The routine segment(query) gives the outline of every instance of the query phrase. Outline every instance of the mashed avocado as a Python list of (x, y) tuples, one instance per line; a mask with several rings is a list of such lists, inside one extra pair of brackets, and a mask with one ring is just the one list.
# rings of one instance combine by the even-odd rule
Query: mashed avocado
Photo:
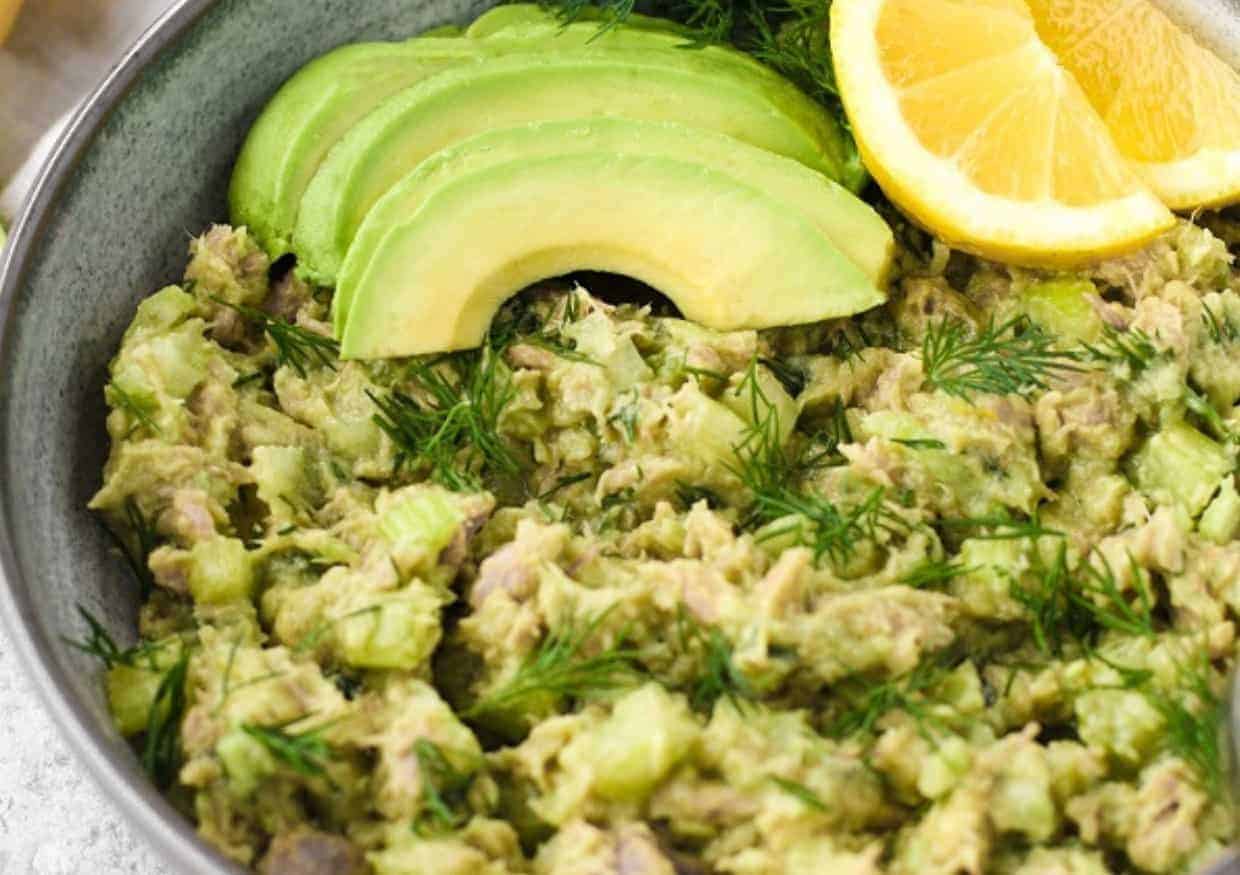
[(667, 875), (1191, 873), (1215, 857), (1234, 834), (1218, 728), (1224, 680), (1235, 663), (1240, 597), (1240, 504), (1235, 483), (1240, 427), (1240, 282), (1225, 242), (1185, 221), (1145, 251), (1070, 277), (1035, 274), (966, 258), (903, 227), (892, 301), (863, 317), (790, 329), (720, 333), (631, 305), (610, 305), (576, 284), (546, 284), (505, 305), (483, 350), (403, 361), (340, 362), (330, 336), (330, 294), (273, 267), (245, 230), (216, 226), (193, 242), (185, 281), (143, 301), (112, 365), (107, 393), (112, 451), (93, 505), (127, 545), (146, 593), (137, 647), (121, 651), (96, 628), (90, 646), (105, 659), (112, 712), (154, 778), (223, 853), (268, 875)]

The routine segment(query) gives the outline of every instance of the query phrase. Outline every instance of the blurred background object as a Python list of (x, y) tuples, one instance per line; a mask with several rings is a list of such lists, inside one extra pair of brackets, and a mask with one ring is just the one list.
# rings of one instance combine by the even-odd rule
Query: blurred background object
[(155, 18), (173, 4), (173, 0), (30, 0), (0, 0), (0, 190), (0, 221), (11, 221), (32, 178), (36, 163), (52, 144), (60, 122), (85, 95), (97, 85), (123, 52)]

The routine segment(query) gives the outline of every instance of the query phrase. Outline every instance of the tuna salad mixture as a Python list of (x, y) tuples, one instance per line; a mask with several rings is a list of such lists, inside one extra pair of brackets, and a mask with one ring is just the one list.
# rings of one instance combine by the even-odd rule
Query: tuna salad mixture
[(891, 302), (860, 317), (787, 329), (714, 333), (659, 310), (595, 296), (590, 279), (540, 285), (505, 305), (480, 351), (378, 362), (340, 361), (329, 323), (330, 294), (273, 265), (244, 230), (217, 225), (193, 242), (184, 281), (143, 300), (109, 371), (111, 455), (92, 505), (118, 537), (143, 591), (139, 644), (125, 650), (83, 609), (84, 647), (104, 660), (111, 712), (155, 781), (223, 854), (268, 875), (878, 875), (1193, 873), (1221, 852), (1235, 829), (1219, 720), (1240, 617), (1240, 275), (1231, 266), (1240, 226), (1218, 215), (1180, 224), (1145, 250), (1082, 273), (1053, 275), (997, 266), (948, 249), (895, 219), (900, 248)]

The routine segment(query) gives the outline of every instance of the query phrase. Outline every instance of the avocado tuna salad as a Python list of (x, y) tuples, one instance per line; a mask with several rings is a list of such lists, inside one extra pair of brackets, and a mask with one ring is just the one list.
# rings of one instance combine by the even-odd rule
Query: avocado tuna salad
[(1232, 266), (1240, 225), (1216, 213), (1179, 225), (1144, 250), (1071, 275), (1007, 268), (954, 251), (899, 221), (890, 301), (860, 316), (789, 328), (718, 332), (678, 318), (665, 307), (602, 300), (593, 278), (540, 284), (503, 305), (480, 349), (406, 359), (343, 361), (331, 336), (331, 294), (272, 261), (243, 227), (215, 226), (193, 241), (184, 281), (142, 301), (109, 371), (111, 454), (92, 504), (119, 538), (143, 591), (138, 644), (122, 648), (85, 609), (83, 647), (103, 659), (112, 716), (157, 784), (223, 854), (267, 875), (645, 875), (1194, 873), (1218, 855), (1235, 833), (1221, 720), (1240, 616), (1240, 275)]

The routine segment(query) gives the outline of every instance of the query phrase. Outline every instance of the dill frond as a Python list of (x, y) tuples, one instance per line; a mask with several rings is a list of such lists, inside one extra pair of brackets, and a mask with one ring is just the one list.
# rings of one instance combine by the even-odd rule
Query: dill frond
[(779, 776), (773, 775), (769, 778), (777, 787), (801, 801), (806, 807), (818, 812), (828, 812), (828, 807), (819, 796), (803, 784)]
[(1009, 595), (1025, 608), (1035, 644), (1039, 651), (1047, 655), (1060, 656), (1068, 642), (1089, 642), (1095, 631), (1091, 614), (1074, 594), (1074, 584), (1069, 566), (1066, 544), (1060, 543), (1054, 558), (1048, 565), (1037, 550), (1033, 551), (1033, 579), (1028, 585), (1015, 578), (1010, 579)]
[(242, 723), (241, 729), (244, 733), (260, 743), (268, 752), (295, 772), (306, 777), (323, 777), (327, 775), (326, 766), (336, 754), (323, 736), (328, 724), (299, 733), (289, 733), (285, 731), (286, 724), (282, 726), (265, 727)]
[(99, 659), (106, 669), (110, 669), (118, 665), (135, 666), (141, 658), (145, 658), (150, 668), (155, 670), (154, 655), (160, 648), (159, 644), (151, 642), (141, 642), (133, 647), (125, 649), (120, 648), (99, 620), (79, 603), (75, 608), (87, 625), (88, 635), (80, 640), (63, 639), (69, 646)]
[(186, 709), (187, 701), (185, 688), (190, 656), (188, 649), (184, 649), (177, 662), (162, 676), (149, 712), (141, 758), (141, 764), (154, 783), (162, 790), (166, 790), (175, 780), (180, 758), (180, 725)]
[(1222, 744), (1224, 721), (1227, 717), (1225, 699), (1215, 692), (1209, 658), (1204, 652), (1188, 663), (1180, 662), (1179, 673), (1180, 696), (1159, 693), (1147, 694), (1164, 719), (1166, 725), (1164, 739), (1168, 750), (1188, 763), (1197, 774), (1203, 788), (1214, 800), (1223, 799), (1226, 788), (1226, 756)]
[(586, 655), (586, 649), (594, 640), (601, 625), (611, 613), (609, 609), (582, 623), (571, 615), (550, 630), (535, 649), (527, 656), (513, 676), (463, 711), (462, 716), (468, 719), (499, 713), (516, 711), (549, 696), (558, 699), (581, 699), (626, 686), (638, 672), (639, 651), (629, 646), (622, 635), (618, 642), (594, 655)]
[(1203, 303), (1201, 318), (1211, 340), (1216, 344), (1221, 344), (1225, 342), (1232, 342), (1240, 338), (1240, 332), (1225, 312), (1221, 319), (1209, 305)]
[(944, 528), (965, 533), (970, 538), (981, 540), (998, 540), (1035, 539), (1043, 537), (1065, 537), (1064, 532), (1043, 526), (1036, 514), (1028, 520), (1023, 520), (1006, 511), (998, 513), (975, 517), (951, 518), (941, 518), (936, 523)]
[(734, 663), (732, 644), (717, 627), (704, 627), (681, 604), (677, 618), (677, 635), (679, 648), (686, 653), (696, 651), (699, 664), (696, 672), (688, 686), (688, 697), (691, 708), (701, 713), (710, 714), (717, 702), (725, 699), (739, 710), (758, 697), (748, 679)]
[(158, 537), (153, 521), (147, 518), (134, 498), (130, 496), (125, 500), (124, 507), (125, 520), (132, 536), (132, 543), (111, 527), (105, 525), (104, 530), (128, 565), (138, 582), (140, 600), (145, 602), (153, 591), (155, 584), (148, 562), (151, 553), (157, 545)]
[(691, 510), (698, 502), (705, 501), (708, 507), (712, 509), (723, 507), (723, 500), (711, 489), (682, 481), (678, 481), (676, 487), (676, 496), (686, 511)]
[(253, 307), (233, 304), (213, 296), (211, 301), (233, 310), (260, 327), (271, 341), (276, 350), (276, 366), (289, 365), (300, 378), (306, 378), (310, 367), (316, 365), (335, 371), (340, 348), (335, 340), (297, 326), (283, 319)]
[(144, 406), (114, 382), (105, 386), (105, 400), (112, 406), (123, 411), (134, 423), (124, 436), (127, 440), (140, 429), (144, 428), (154, 435), (162, 435), (162, 429), (151, 417)]
[(1028, 319), (1020, 316), (999, 324), (992, 322), (974, 333), (966, 323), (954, 318), (946, 318), (931, 324), (926, 331), (921, 352), (926, 382), (931, 387), (965, 400), (976, 394), (1015, 395), (1026, 396), (1049, 387), (1049, 380), (1056, 375), (1079, 370), (1077, 352), (1056, 348), (1054, 340)]
[(425, 737), (414, 742), (413, 751), (418, 763), (423, 793), (423, 812), (414, 820), (413, 829), (416, 834), (424, 837), (450, 832), (464, 825), (470, 818), (467, 796), (476, 775), (477, 767), (462, 769), (453, 764), (442, 747)]
[(1108, 324), (1104, 326), (1103, 338), (1096, 344), (1082, 344), (1083, 355), (1086, 360), (1105, 365), (1126, 365), (1131, 376), (1135, 377), (1150, 367), (1161, 354), (1148, 334), (1137, 328), (1122, 330)]
[(891, 438), (892, 442), (902, 445), (911, 449), (926, 450), (941, 450), (946, 449), (946, 445), (943, 441), (935, 439), (911, 439)]
[(622, 431), (626, 441), (630, 445), (634, 444), (640, 419), (639, 400), (637, 393), (632, 390), (629, 400), (606, 418), (607, 424), (616, 426)]
[(523, 467), (511, 446), (499, 433), (499, 419), (514, 390), (495, 348), (486, 345), (481, 350), (413, 361), (407, 367), (416, 395), (393, 389), (385, 395), (367, 391), (378, 412), (373, 419), (399, 449), (401, 466), (425, 469), (433, 480), (455, 491), (476, 491), (487, 474), (519, 474)]
[(802, 367), (782, 360), (768, 357), (762, 357), (757, 360), (767, 368), (778, 381), (791, 398), (797, 398), (805, 388), (808, 382), (809, 376)]
[(941, 588), (956, 578), (971, 571), (972, 569), (946, 559), (924, 561), (898, 580), (903, 585), (918, 589), (937, 589)]
[(1130, 573), (1137, 592), (1137, 600), (1135, 606), (1124, 596), (1109, 561), (1099, 552), (1097, 562), (1087, 557), (1079, 569), (1074, 596), (1100, 627), (1131, 635), (1148, 637), (1155, 633), (1153, 617), (1153, 599), (1143, 573), (1133, 557), (1129, 555)]
[(926, 735), (926, 725), (937, 722), (935, 716), (930, 713), (926, 696), (930, 689), (942, 680), (947, 670), (940, 658), (925, 658), (911, 672), (899, 678), (877, 683), (858, 681), (843, 685), (839, 691), (847, 704), (844, 710), (823, 727), (823, 734), (834, 739), (842, 739), (858, 733), (867, 734), (873, 732), (880, 719), (889, 712), (902, 711), (910, 715), (917, 723), (921, 734)]

